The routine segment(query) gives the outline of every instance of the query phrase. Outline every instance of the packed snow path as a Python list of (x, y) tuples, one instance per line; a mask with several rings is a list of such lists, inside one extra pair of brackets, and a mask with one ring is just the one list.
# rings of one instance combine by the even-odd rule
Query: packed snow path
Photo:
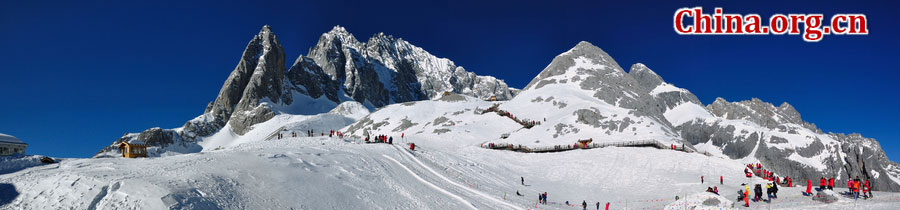
[(414, 162), (419, 166), (427, 170), (430, 174), (435, 176), (439, 178), (445, 182), (451, 184), (456, 187), (463, 190), (476, 195), (483, 199), (486, 199), (496, 203), (500, 204), (506, 208), (511, 209), (515, 209), (524, 210), (524, 209), (491, 196), (477, 190), (474, 190), (468, 187), (462, 185), (454, 181), (447, 178), (447, 177), (436, 171), (422, 162), (417, 158), (403, 148), (394, 146), (399, 150), (403, 155)]
[(609, 147), (651, 147), (659, 149), (668, 149), (690, 153), (696, 152), (689, 148), (681, 146), (668, 146), (657, 140), (635, 140), (633, 141), (607, 142), (599, 143), (592, 143), (584, 145), (575, 144), (571, 145), (540, 146), (534, 147), (530, 147), (523, 145), (518, 145), (506, 143), (485, 143), (481, 145), (482, 148), (498, 150), (505, 150), (528, 153), (536, 153), (559, 152), (581, 149), (595, 149)]
[(500, 110), (499, 108), (499, 104), (494, 104), (489, 108), (480, 112), (479, 114), (485, 114), (491, 112), (495, 112), (500, 116), (507, 118), (513, 121), (527, 129), (529, 129), (535, 126), (540, 124), (540, 121), (535, 121), (521, 120), (513, 115), (509, 112), (504, 110)]

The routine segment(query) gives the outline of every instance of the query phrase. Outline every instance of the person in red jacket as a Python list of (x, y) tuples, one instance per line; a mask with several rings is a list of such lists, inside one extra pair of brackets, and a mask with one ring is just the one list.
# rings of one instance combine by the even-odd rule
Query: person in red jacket
[(852, 179), (850, 180), (848, 180), (847, 186), (848, 184), (848, 189), (852, 194), (853, 190), (853, 183)]
[(820, 179), (820, 186), (819, 188), (820, 190), (824, 190), (826, 186), (827, 182), (825, 178), (823, 177), (821, 178)]
[(828, 188), (829, 190), (833, 190), (834, 186), (834, 177), (832, 177), (828, 179)]
[(868, 193), (867, 198), (872, 198), (873, 196), (872, 191), (870, 187), (871, 187), (869, 183), (869, 182), (868, 178), (865, 182), (864, 187), (865, 185), (866, 190)]
[(865, 183), (864, 182), (861, 188), (862, 188), (862, 194), (865, 199), (868, 199), (868, 194), (870, 191), (869, 187), (869, 183), (867, 179)]
[(720, 176), (720, 184), (724, 184), (723, 177), (724, 176)]
[(806, 196), (810, 196), (811, 195), (811, 191), (812, 187), (811, 189), (812, 184), (810, 179), (808, 179), (808, 183), (806, 187), (807, 187), (804, 195)]

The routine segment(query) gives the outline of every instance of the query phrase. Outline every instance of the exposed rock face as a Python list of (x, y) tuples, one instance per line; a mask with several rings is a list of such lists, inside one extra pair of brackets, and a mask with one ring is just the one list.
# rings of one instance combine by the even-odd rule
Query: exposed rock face
[[(554, 58), (550, 65), (546, 68), (525, 87), (523, 91), (539, 89), (548, 84), (573, 82), (580, 85), (581, 90), (593, 91), (593, 96), (609, 104), (618, 106), (623, 108), (635, 110), (634, 114), (638, 116), (647, 116), (659, 119), (661, 123), (669, 124), (662, 115), (664, 107), (649, 95), (649, 91), (630, 75), (625, 72), (608, 54), (599, 48), (587, 42), (582, 41), (572, 49)], [(561, 79), (554, 76), (567, 75)], [(575, 70), (575, 72), (568, 71)]]
[(786, 102), (777, 107), (769, 103), (763, 101), (757, 98), (753, 98), (749, 101), (729, 102), (722, 98), (717, 98), (715, 102), (706, 107), (715, 115), (727, 119), (740, 119), (747, 120), (768, 128), (774, 128), (780, 124), (791, 123), (801, 125), (807, 128), (821, 133), (814, 124), (807, 123), (802, 120), (799, 113), (791, 105)]
[[(708, 117), (700, 116), (695, 120), (680, 124), (675, 127), (683, 139), (692, 144), (710, 144), (718, 148), (726, 156), (733, 159), (754, 158), (760, 161), (764, 166), (777, 172), (779, 176), (788, 176), (797, 179), (817, 179), (824, 176), (830, 177), (835, 176), (840, 182), (852, 177), (870, 178), (874, 189), (889, 190), (896, 190), (900, 188), (887, 174), (900, 178), (900, 167), (895, 163), (887, 159), (877, 142), (873, 139), (865, 138), (857, 134), (846, 135), (829, 133), (825, 134), (813, 124), (803, 121), (798, 111), (786, 102), (776, 106), (756, 98), (746, 101), (730, 102), (718, 97), (713, 103), (703, 108), (712, 115)], [(666, 113), (679, 112), (673, 108), (686, 103), (692, 103), (702, 107), (702, 103), (690, 92), (667, 83), (657, 74), (642, 64), (635, 64), (628, 73), (651, 93), (655, 99), (666, 107)]]
[(511, 113), (518, 113), (518, 117), (540, 121), (548, 128), (534, 128), (511, 133), (506, 141), (517, 144), (527, 144), (539, 139), (542, 144), (568, 144), (571, 139), (592, 139), (596, 142), (611, 141), (621, 141), (625, 139), (655, 140), (668, 144), (683, 144), (677, 133), (663, 115), (665, 107), (657, 101), (641, 83), (623, 70), (616, 61), (601, 49), (587, 42), (580, 42), (571, 49), (555, 57), (550, 64), (539, 73), (514, 99), (502, 104), (500, 108)]
[(331, 79), (315, 61), (308, 57), (299, 56), (287, 73), (288, 80), (296, 92), (315, 98), (325, 97), (332, 101), (340, 101), (338, 95), (340, 92), (340, 85), (338, 81)]
[(207, 105), (204, 114), (187, 122), (179, 129), (148, 129), (139, 135), (127, 134), (97, 154), (118, 150), (114, 147), (123, 141), (141, 140), (145, 142), (154, 142), (153, 146), (163, 151), (168, 145), (177, 144), (187, 148), (196, 148), (198, 139), (214, 134), (227, 125), (231, 127), (231, 131), (238, 135), (246, 134), (254, 124), (264, 122), (279, 114), (312, 114), (325, 113), (344, 101), (357, 101), (371, 108), (395, 103), (439, 98), (445, 91), (475, 96), (485, 100), (495, 95), (499, 100), (508, 100), (517, 89), (510, 88), (501, 80), (487, 76), (479, 76), (467, 71), (445, 58), (438, 58), (421, 49), (401, 39), (379, 33), (365, 43), (360, 42), (342, 27), (337, 26), (331, 31), (322, 35), (317, 45), (310, 50), (309, 56), (299, 56), (289, 69), (285, 72), (285, 54), (283, 48), (269, 26), (264, 26), (247, 45), (237, 65), (226, 80), (215, 100)]
[(803, 121), (799, 113), (791, 105), (784, 103), (778, 107), (756, 98), (748, 101), (730, 102), (718, 97), (715, 102), (707, 107), (716, 118), (692, 121), (675, 128), (680, 131), (683, 138), (693, 144), (699, 144), (711, 141), (714, 146), (721, 148), (723, 153), (731, 158), (738, 159), (750, 156), (759, 160), (765, 167), (773, 169), (781, 176), (788, 176), (797, 179), (811, 179), (816, 180), (821, 177), (837, 177), (837, 181), (842, 182), (855, 177), (871, 179), (873, 189), (894, 191), (900, 189), (899, 185), (888, 176), (900, 177), (900, 166), (888, 159), (877, 141), (854, 134), (848, 135), (831, 133), (825, 134), (813, 124)]
[(684, 103), (692, 103), (702, 105), (698, 98), (687, 90), (675, 87), (672, 85), (667, 83), (657, 74), (645, 65), (641, 63), (633, 64), (628, 73), (645, 88), (651, 91), (650, 94), (660, 103), (664, 106), (666, 110), (674, 108), (674, 107)]
[(229, 121), (235, 133), (241, 135), (245, 134), (252, 125), (266, 121), (274, 117), (275, 113), (265, 104), (260, 104), (263, 102), (278, 104), (284, 102), (284, 104), (290, 104), (290, 99), (282, 100), (282, 94), (285, 69), (285, 56), (284, 51), (274, 34), (269, 27), (264, 27), (258, 36), (263, 36), (262, 40), (260, 44), (263, 49), (260, 55), (256, 66), (250, 79), (243, 92), (243, 95)]
[[(280, 53), (282, 57), (280, 59), (283, 67), (283, 59), (284, 52), (271, 30), (270, 26), (264, 26), (260, 33), (254, 36), (245, 49), (237, 66), (231, 73), (223, 85), (216, 99), (206, 111), (208, 113), (212, 113), (213, 120), (221, 127), (231, 118), (231, 114), (235, 111), (236, 107), (245, 94), (247, 87), (258, 67), (262, 67), (260, 72), (267, 72), (268, 67), (277, 68), (273, 66), (278, 58), (272, 61), (266, 62), (264, 58), (272, 59)], [(260, 66), (260, 61), (265, 62)], [(274, 49), (277, 52), (270, 52)]]
[(439, 58), (401, 39), (381, 33), (376, 34), (366, 42), (360, 42), (342, 27), (337, 26), (321, 36), (318, 43), (309, 51), (308, 56), (316, 63), (334, 80), (339, 81), (341, 88), (354, 100), (377, 107), (401, 102), (433, 99), (439, 97), (445, 92), (450, 92), (474, 96), (481, 99), (488, 99), (492, 96), (496, 96), (498, 100), (506, 100), (512, 98), (515, 89), (511, 89), (501, 80), (488, 76), (479, 76), (467, 71), (445, 58)]

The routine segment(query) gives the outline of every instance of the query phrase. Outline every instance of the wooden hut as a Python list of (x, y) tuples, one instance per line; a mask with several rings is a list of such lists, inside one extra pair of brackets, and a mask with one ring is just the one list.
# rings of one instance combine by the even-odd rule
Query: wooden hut
[(122, 153), (122, 157), (128, 158), (147, 157), (147, 149), (148, 145), (140, 143), (141, 142), (131, 142), (133, 143), (126, 142), (122, 142), (118, 147)]
[(592, 139), (584, 139), (582, 140), (578, 140), (577, 142), (577, 146), (578, 144), (579, 148), (588, 148), (591, 143), (592, 143)]

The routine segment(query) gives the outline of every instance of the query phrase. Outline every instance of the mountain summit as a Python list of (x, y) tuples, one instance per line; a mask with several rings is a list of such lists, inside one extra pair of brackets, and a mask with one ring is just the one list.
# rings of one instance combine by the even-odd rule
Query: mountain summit
[(342, 130), (353, 135), (385, 134), (392, 136), (411, 133), (421, 139), (440, 139), (451, 138), (458, 150), (466, 149), (465, 145), (505, 144), (535, 148), (555, 148), (571, 146), (578, 140), (590, 140), (594, 143), (609, 144), (654, 141), (660, 144), (676, 146), (687, 152), (694, 152), (743, 164), (758, 163), (777, 172), (779, 177), (790, 177), (796, 180), (835, 176), (840, 183), (857, 176), (871, 180), (874, 189), (892, 191), (900, 189), (900, 165), (888, 159), (877, 141), (854, 134), (824, 133), (812, 124), (802, 120), (798, 111), (788, 103), (776, 106), (758, 99), (731, 103), (720, 98), (705, 107), (690, 91), (666, 82), (660, 75), (641, 63), (634, 64), (627, 73), (604, 51), (588, 42), (580, 42), (573, 48), (555, 57), (523, 90), (510, 101), (486, 102), (463, 96), (443, 98), (426, 102), (408, 103), (386, 106)]
[(462, 94), (484, 99), (495, 97), (501, 100), (511, 99), (517, 89), (509, 88), (504, 81), (488, 76), (480, 76), (468, 71), (446, 58), (439, 58), (408, 42), (383, 33), (377, 33), (366, 42), (360, 42), (342, 26), (336, 26), (330, 31), (321, 35), (318, 43), (308, 51), (308, 55), (298, 57), (290, 68), (285, 72), (285, 53), (273, 30), (267, 24), (251, 39), (241, 56), (236, 67), (232, 70), (214, 101), (209, 103), (203, 114), (174, 129), (151, 128), (139, 133), (129, 133), (100, 151), (95, 157), (116, 156), (120, 142), (141, 141), (152, 146), (149, 151), (154, 155), (196, 152), (203, 149), (201, 145), (205, 138), (220, 132), (230, 132), (237, 136), (248, 134), (253, 125), (267, 121), (280, 114), (311, 115), (326, 113), (346, 101), (356, 101), (371, 109), (395, 103), (432, 99), (442, 96), (445, 92)]

